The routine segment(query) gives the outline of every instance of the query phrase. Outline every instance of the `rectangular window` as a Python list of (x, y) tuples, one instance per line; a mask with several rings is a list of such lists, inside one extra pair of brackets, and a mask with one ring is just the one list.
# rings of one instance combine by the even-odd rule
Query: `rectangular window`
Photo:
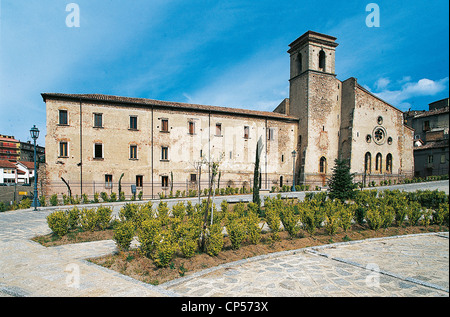
[(67, 110), (59, 110), (59, 125), (68, 125), (68, 114)]
[(102, 122), (102, 114), (100, 113), (94, 113), (94, 127), (97, 128), (101, 128), (103, 127)]
[(60, 152), (59, 157), (68, 157), (68, 143), (66, 142), (60, 142)]
[(112, 175), (106, 174), (105, 177), (105, 188), (110, 189), (114, 186), (112, 186), (113, 177)]
[(222, 136), (222, 125), (221, 123), (217, 123), (216, 126), (216, 136)]
[(195, 135), (195, 123), (191, 121), (189, 123), (189, 134), (193, 135), (194, 133)]
[(244, 126), (244, 138), (247, 139), (249, 138), (249, 126)]
[(137, 175), (136, 178), (136, 187), (143, 187), (143, 176), (141, 175)]
[(441, 164), (445, 164), (446, 162), (446, 155), (445, 154), (441, 154), (440, 161)]
[(169, 132), (168, 119), (162, 119), (161, 122), (161, 132)]
[(427, 119), (427, 121), (424, 121), (423, 124), (423, 131), (429, 131), (430, 129), (430, 123)]
[(268, 140), (274, 140), (274, 134), (275, 130), (273, 128), (269, 128), (268, 133)]
[(433, 163), (433, 155), (428, 155), (428, 160), (427, 158), (428, 163)]
[(161, 185), (163, 188), (167, 188), (169, 185), (169, 177), (167, 176), (161, 176)]
[(99, 143), (96, 143), (94, 146), (94, 159), (102, 159), (103, 157), (103, 144)]
[(195, 174), (190, 174), (190, 181), (192, 182), (196, 182), (197, 180), (197, 175)]
[(139, 129), (137, 127), (137, 116), (130, 116), (130, 128), (131, 130), (135, 130)]
[(161, 150), (162, 148), (161, 153), (161, 160), (166, 160), (170, 159), (168, 157), (168, 149), (169, 151), (168, 147), (162, 147)]
[(137, 159), (137, 145), (130, 145), (130, 159)]

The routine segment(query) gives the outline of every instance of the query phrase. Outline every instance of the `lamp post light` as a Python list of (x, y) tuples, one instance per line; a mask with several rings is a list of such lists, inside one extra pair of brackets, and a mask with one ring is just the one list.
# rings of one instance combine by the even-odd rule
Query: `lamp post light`
[(292, 190), (290, 190), (294, 192), (296, 191), (295, 186), (295, 160), (297, 153), (295, 150), (292, 152), (293, 162), (293, 183)]
[(32, 207), (34, 207), (34, 211), (37, 211), (38, 203), (37, 194), (38, 196), (37, 185), (37, 175), (36, 156), (36, 140), (38, 139), (40, 130), (34, 125), (31, 129), (30, 132), (31, 138), (33, 139), (34, 143), (34, 195), (33, 200)]

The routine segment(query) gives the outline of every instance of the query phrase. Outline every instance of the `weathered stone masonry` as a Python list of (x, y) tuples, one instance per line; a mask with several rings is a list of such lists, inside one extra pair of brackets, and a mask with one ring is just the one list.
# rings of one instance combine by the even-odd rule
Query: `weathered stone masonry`
[[(221, 186), (252, 186), (256, 146), (260, 137), (264, 145), (260, 167), (262, 188), (292, 184), (294, 165), (297, 183), (324, 186), (329, 177), (335, 158), (347, 158), (358, 182), (366, 182), (412, 177), (414, 163), (413, 154), (413, 131), (404, 125), (402, 112), (369, 92), (357, 83), (355, 77), (342, 81), (335, 77), (335, 51), (338, 45), (332, 36), (309, 31), (290, 44), (290, 87), (289, 98), (284, 99), (273, 112), (256, 111), (134, 98), (87, 94), (42, 94), (47, 110), (46, 160), (44, 185), (46, 194), (68, 192), (61, 178), (69, 183), (74, 194), (101, 192), (118, 192), (117, 184), (122, 174), (122, 190), (129, 196), (132, 184), (147, 197), (154, 196), (163, 191), (189, 190), (197, 187), (199, 160), (220, 161)], [(202, 165), (202, 181), (208, 181), (208, 166)], [(291, 154), (294, 150), (298, 153), (295, 162)]]

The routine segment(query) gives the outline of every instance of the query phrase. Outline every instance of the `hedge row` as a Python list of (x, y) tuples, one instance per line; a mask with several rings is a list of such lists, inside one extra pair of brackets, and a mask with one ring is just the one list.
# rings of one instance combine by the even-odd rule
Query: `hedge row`
[[(326, 193), (308, 193), (304, 201), (282, 199), (280, 195), (273, 198), (266, 198), (263, 210), (253, 203), (238, 203), (231, 209), (224, 200), (218, 209), (213, 205), (213, 214), (208, 209), (207, 228), (203, 229), (204, 216), (207, 206), (205, 199), (200, 205), (193, 206), (189, 201), (186, 206), (181, 202), (169, 209), (166, 202), (160, 202), (155, 210), (151, 202), (139, 205), (130, 203), (122, 207), (116, 220), (112, 221), (111, 209), (106, 207), (79, 210), (75, 207), (67, 212), (57, 211), (47, 217), (48, 223), (54, 233), (61, 236), (67, 233), (69, 229), (79, 226), (84, 230), (101, 230), (109, 226), (114, 228), (114, 239), (119, 249), (128, 250), (135, 236), (140, 244), (139, 250), (143, 255), (153, 259), (157, 266), (166, 267), (178, 251), (187, 259), (199, 252), (205, 252), (212, 256), (218, 255), (224, 247), (224, 228), (227, 233), (233, 249), (239, 249), (243, 243), (256, 244), (260, 243), (262, 226), (266, 223), (270, 229), (272, 239), (279, 240), (279, 232), (283, 227), (291, 238), (298, 237), (302, 229), (312, 235), (320, 228), (324, 228), (328, 234), (333, 235), (339, 230), (348, 231), (355, 222), (375, 230), (392, 226), (415, 225), (421, 224), (427, 226), (431, 223), (449, 226), (449, 215), (448, 194), (436, 191), (419, 191), (411, 193), (401, 192), (397, 190), (379, 192), (373, 191), (359, 191), (354, 201), (330, 200)], [(200, 245), (201, 236), (205, 237), (205, 246)]]

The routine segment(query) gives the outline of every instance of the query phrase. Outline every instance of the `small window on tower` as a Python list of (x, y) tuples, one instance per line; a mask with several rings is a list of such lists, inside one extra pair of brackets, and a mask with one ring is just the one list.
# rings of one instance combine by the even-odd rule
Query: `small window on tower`
[(319, 68), (323, 70), (324, 72), (325, 70), (325, 64), (326, 56), (324, 51), (322, 49), (319, 53)]

